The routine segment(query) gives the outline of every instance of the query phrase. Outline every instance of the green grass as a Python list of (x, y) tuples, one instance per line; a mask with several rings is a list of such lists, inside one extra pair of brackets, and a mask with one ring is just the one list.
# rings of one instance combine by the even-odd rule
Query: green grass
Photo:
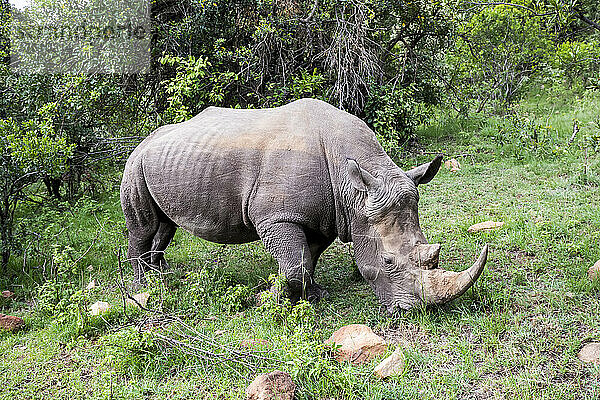
[[(330, 291), (331, 297), (307, 309), (296, 308), (302, 316), (289, 316), (287, 309), (246, 304), (248, 292), (237, 297), (230, 288), (239, 284), (253, 295), (265, 289), (267, 277), (277, 269), (274, 261), (259, 243), (236, 246), (216, 246), (179, 231), (167, 255), (175, 269), (152, 286), (151, 306), (162, 310), (179, 315), (199, 332), (232, 349), (245, 338), (266, 339), (269, 343), (268, 355), (281, 361), (256, 361), (254, 369), (239, 364), (207, 362), (182, 350), (169, 348), (136, 332), (134, 323), (147, 322), (151, 314), (141, 313), (128, 317), (119, 309), (106, 321), (77, 321), (76, 312), (66, 304), (62, 316), (48, 316), (37, 311), (35, 282), (41, 280), (41, 257), (28, 259), (28, 277), (13, 281), (18, 300), (8, 312), (25, 317), (29, 329), (16, 334), (0, 334), (0, 399), (31, 398), (116, 398), (189, 399), (196, 398), (233, 399), (244, 398), (244, 389), (257, 373), (279, 369), (290, 372), (299, 386), (300, 399), (386, 399), (409, 398), (434, 399), (541, 399), (594, 399), (600, 397), (600, 367), (583, 364), (575, 357), (584, 342), (600, 339), (600, 284), (589, 281), (586, 271), (600, 256), (600, 156), (590, 148), (585, 159), (583, 136), (592, 134), (600, 111), (600, 95), (563, 99), (534, 96), (521, 104), (518, 110), (540, 124), (553, 126), (563, 150), (555, 154), (507, 151), (499, 144), (494, 131), (502, 117), (455, 118), (441, 113), (420, 133), (422, 149), (458, 158), (463, 168), (455, 174), (443, 169), (431, 183), (421, 187), (420, 215), (422, 228), (429, 241), (442, 243), (442, 264), (446, 269), (461, 270), (472, 263), (485, 242), (492, 248), (486, 270), (473, 289), (448, 305), (405, 312), (393, 317), (384, 313), (365, 281), (357, 278), (350, 247), (336, 242), (321, 258), (316, 277)], [(84, 298), (88, 302), (105, 299), (118, 304), (118, 248), (124, 249), (123, 223), (115, 191), (101, 201), (50, 217), (60, 220), (53, 233), (67, 225), (69, 233), (56, 236), (59, 254), (69, 242), (75, 259), (93, 245), (70, 274), (78, 289), (94, 277), (101, 284)], [(371, 374), (377, 360), (366, 366), (338, 365), (320, 344), (336, 329), (348, 323), (365, 323), (392, 343), (389, 352), (402, 343), (408, 363), (404, 375), (381, 382)], [(490, 219), (506, 223), (503, 228), (487, 233), (469, 234), (469, 225)], [(582, 123), (582, 134), (568, 147), (574, 117)], [(415, 154), (399, 162), (405, 167), (422, 162), (433, 156)], [(157, 330), (174, 335), (177, 325), (166, 324)], [(22, 260), (14, 260), (14, 270), (21, 271)], [(124, 268), (125, 279), (131, 279), (129, 268)]]

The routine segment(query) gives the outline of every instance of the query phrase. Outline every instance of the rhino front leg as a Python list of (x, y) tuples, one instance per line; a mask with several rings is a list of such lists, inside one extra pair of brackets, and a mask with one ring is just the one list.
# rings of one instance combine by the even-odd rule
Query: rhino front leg
[(317, 301), (324, 293), (320, 286), (316, 284), (313, 277), (314, 271), (313, 255), (303, 228), (299, 224), (284, 222), (276, 222), (263, 226), (259, 230), (259, 235), (266, 248), (278, 262), (279, 266), (279, 273), (285, 276), (288, 283), (291, 300), (295, 301), (302, 298), (312, 301)]
[[(308, 239), (309, 243), (309, 247), (311, 252), (311, 259), (313, 268), (313, 272), (316, 267), (318, 260), (321, 255), (333, 241), (329, 239), (320, 236), (319, 234), (318, 237), (313, 237), (313, 235), (309, 235)], [(313, 281), (313, 284), (311, 288), (311, 293), (307, 293), (307, 298), (315, 297), (318, 299), (324, 298), (329, 296), (328, 291), (318, 284)]]

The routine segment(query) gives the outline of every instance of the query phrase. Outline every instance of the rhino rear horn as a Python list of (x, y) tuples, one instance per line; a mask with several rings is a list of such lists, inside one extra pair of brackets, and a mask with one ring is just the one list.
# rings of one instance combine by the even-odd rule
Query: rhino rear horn
[(420, 271), (420, 276), (417, 280), (418, 287), (417, 291), (425, 304), (442, 304), (457, 298), (469, 289), (481, 275), (487, 260), (488, 250), (487, 243), (482, 250), (478, 259), (471, 267), (461, 272), (446, 271), (438, 268)]

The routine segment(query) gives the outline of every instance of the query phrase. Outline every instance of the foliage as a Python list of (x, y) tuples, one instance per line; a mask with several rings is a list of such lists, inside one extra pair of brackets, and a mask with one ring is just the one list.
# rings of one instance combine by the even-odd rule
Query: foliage
[(529, 16), (526, 10), (503, 5), (486, 8), (474, 14), (458, 27), (455, 44), (448, 56), (450, 79), (467, 102), (460, 107), (475, 108), (479, 112), (489, 104), (503, 106), (516, 100), (523, 92), (529, 79), (548, 62), (548, 54), (552, 44), (541, 18)]
[(517, 114), (512, 114), (499, 120), (496, 127), (497, 135), (495, 139), (503, 155), (514, 157), (521, 160), (527, 157), (545, 158), (558, 156), (566, 152), (566, 143), (561, 140), (556, 129), (549, 125), (539, 123), (526, 116), (521, 116)]
[(587, 89), (600, 89), (600, 43), (596, 40), (590, 40), (586, 42), (578, 41), (570, 41), (568, 40), (558, 45), (551, 61), (551, 65), (560, 71), (560, 76), (564, 77), (567, 83), (572, 86), (578, 84)]
[(64, 169), (65, 161), (72, 153), (73, 147), (68, 145), (65, 139), (55, 134), (49, 117), (44, 118), (47, 108), (41, 110), (40, 117), (20, 123), (10, 119), (0, 121), (0, 185), (1, 189), (0, 206), (0, 250), (2, 254), (2, 267), (5, 271), (8, 264), (10, 252), (14, 245), (13, 240), (14, 216), (19, 202), (23, 196), (26, 188), (41, 179), (54, 177), (60, 174)]
[(189, 55), (187, 59), (166, 54), (159, 60), (161, 64), (172, 67), (177, 71), (174, 78), (163, 82), (168, 98), (168, 106), (163, 116), (166, 121), (181, 122), (190, 118), (210, 105), (223, 105), (226, 94), (227, 88), (237, 77), (236, 73), (227, 71), (223, 72), (213, 67), (212, 63), (201, 56), (197, 58)]
[(299, 328), (309, 327), (315, 324), (316, 317), (314, 308), (311, 303), (305, 300), (301, 299), (294, 304), (292, 304), (287, 296), (283, 295), (287, 289), (287, 285), (284, 277), (280, 275), (271, 274), (268, 279), (272, 289), (260, 293), (260, 304), (258, 308), (259, 312), (265, 316), (267, 321), (282, 325), (292, 330)]
[(127, 376), (146, 375), (148, 371), (148, 368), (160, 352), (160, 348), (149, 332), (142, 332), (133, 327), (128, 327), (111, 334), (102, 337), (101, 341), (106, 353), (106, 362), (110, 367), (115, 368), (118, 372)]
[(406, 148), (407, 141), (414, 140), (415, 131), (417, 127), (422, 121), (424, 114), (417, 112), (420, 108), (414, 96), (414, 90), (412, 86), (403, 88), (387, 84), (389, 85), (374, 86), (365, 106), (365, 121), (372, 126), (377, 136), (379, 142), (389, 154), (394, 156), (398, 155), (398, 149)]

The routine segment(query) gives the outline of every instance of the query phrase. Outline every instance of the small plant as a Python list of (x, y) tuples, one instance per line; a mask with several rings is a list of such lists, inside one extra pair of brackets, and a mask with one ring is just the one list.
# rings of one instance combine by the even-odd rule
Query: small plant
[(233, 312), (238, 311), (244, 308), (249, 306), (250, 301), (252, 293), (251, 289), (248, 286), (242, 285), (229, 286), (225, 291), (224, 300), (224, 305), (228, 312)]
[(282, 275), (271, 274), (268, 278), (268, 282), (270, 285), (270, 290), (260, 293), (259, 305), (258, 309), (261, 314), (265, 315), (267, 319), (278, 324), (283, 324), (288, 318), (291, 306), (289, 299), (285, 294), (287, 290), (287, 283), (285, 277)]
[(301, 299), (292, 307), (287, 318), (288, 324), (292, 326), (308, 325), (312, 325), (315, 323), (316, 317), (315, 309), (310, 302)]
[(512, 156), (520, 160), (522, 160), (530, 156), (543, 157), (555, 156), (566, 152), (564, 145), (560, 143), (559, 139), (558, 130), (549, 125), (539, 123), (525, 116), (521, 116), (516, 114), (512, 114), (507, 117), (500, 120), (497, 126), (497, 135), (495, 138), (496, 144), (500, 147), (502, 154)]
[(133, 327), (126, 327), (112, 334), (106, 335), (100, 338), (100, 343), (105, 350), (107, 361), (116, 371), (122, 374), (132, 376), (146, 373), (154, 360), (161, 352), (159, 345), (154, 340), (151, 334), (147, 332), (143, 332)]

